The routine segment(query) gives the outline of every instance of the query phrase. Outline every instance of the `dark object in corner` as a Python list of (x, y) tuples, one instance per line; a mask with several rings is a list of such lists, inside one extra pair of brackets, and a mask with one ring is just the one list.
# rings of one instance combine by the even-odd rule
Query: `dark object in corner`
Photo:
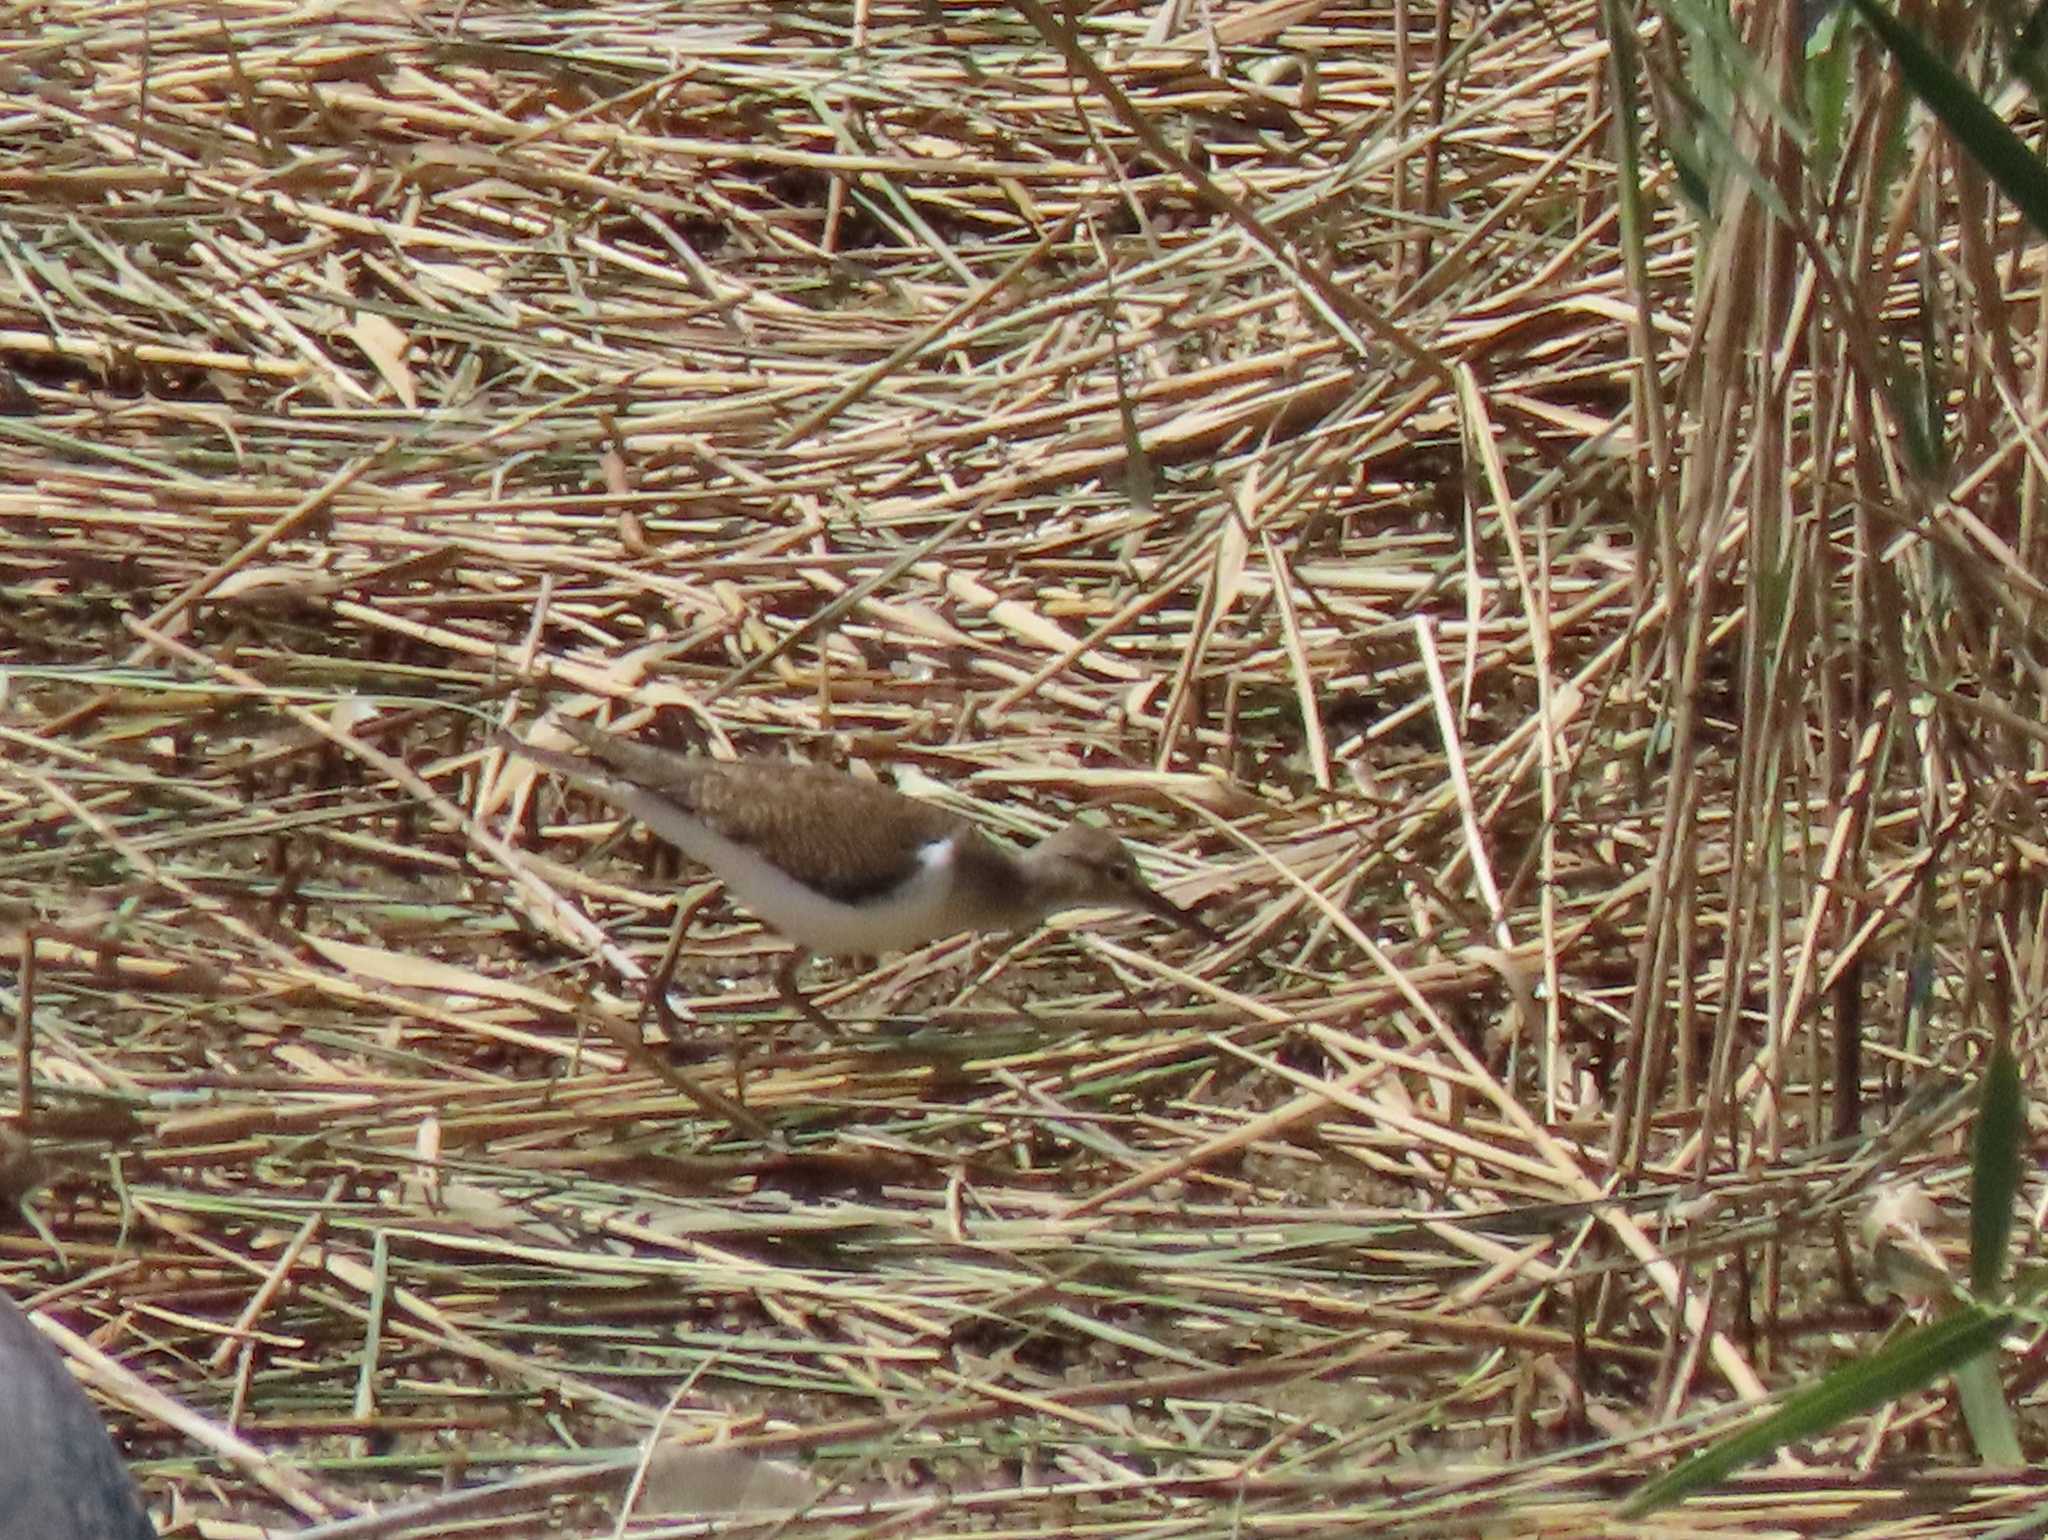
[(11, 1301), (0, 1296), (0, 1540), (157, 1540), (135, 1485), (91, 1402), (66, 1368), (57, 1351)]

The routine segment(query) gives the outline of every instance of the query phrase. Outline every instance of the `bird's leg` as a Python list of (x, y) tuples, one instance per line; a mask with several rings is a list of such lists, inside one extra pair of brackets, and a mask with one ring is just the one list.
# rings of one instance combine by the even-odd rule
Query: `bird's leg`
[(1047, 1025), (1025, 1005), (999, 986), (998, 981), (1011, 958), (1015, 956), (1028, 938), (1025, 933), (1012, 937), (1007, 953), (985, 967), (979, 965), (977, 947), (976, 968), (958, 994), (956, 1002), (962, 1006), (975, 997), (985, 995), (991, 997), (1016, 1016), (1023, 1025), (1034, 1030), (1045, 1030)]
[(662, 957), (647, 987), (646, 1001), (652, 1008), (669, 1046), (672, 1053), (680, 1041), (679, 1020), (669, 1006), (668, 991), (688, 931), (696, 916), (717, 891), (715, 885), (703, 885), (692, 898), (680, 906)]
[[(797, 982), (797, 972), (808, 954), (802, 949), (794, 948), (785, 957), (775, 974), (778, 994), (785, 1003), (829, 1031), (834, 1030), (831, 1022), (802, 992)], [(732, 1038), (733, 1069), (736, 1092), (744, 1100), (743, 1087), (745, 1040), (739, 1033)]]
[(827, 1032), (838, 1036), (838, 1027), (800, 989), (797, 979), (798, 971), (807, 955), (802, 949), (792, 949), (777, 972), (778, 992), (785, 1003), (811, 1020)]
[(1027, 1027), (1042, 1030), (1047, 1026), (1023, 1003), (1001, 988), (990, 978), (969, 983), (967, 994), (987, 993), (1016, 1015)]
[[(669, 1005), (668, 992), (683, 943), (696, 916), (718, 889), (707, 884), (679, 909), (661, 960), (649, 981), (643, 1001), (642, 1012), (651, 1006), (665, 1039), (667, 1053), (673, 1058), (681, 1041), (681, 1022)], [(637, 1022), (629, 1040), (621, 1040), (629, 1055), (663, 1081), (683, 1090), (701, 1108), (712, 1115), (725, 1117), (733, 1126), (767, 1143), (775, 1135), (740, 1104), (731, 1103), (708, 1086), (700, 1086), (684, 1072), (646, 1047)]]

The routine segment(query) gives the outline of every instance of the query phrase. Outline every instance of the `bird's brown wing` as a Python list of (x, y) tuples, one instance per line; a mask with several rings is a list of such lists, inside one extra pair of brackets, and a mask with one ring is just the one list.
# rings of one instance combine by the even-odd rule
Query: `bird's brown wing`
[(884, 894), (901, 880), (925, 845), (972, 827), (942, 809), (838, 771), (772, 759), (717, 760), (675, 753), (621, 738), (585, 723), (565, 721), (558, 723), (596, 759), (623, 778), (676, 804), (724, 837), (754, 848), (772, 851), (777, 864), (802, 881), (841, 901), (858, 903)]

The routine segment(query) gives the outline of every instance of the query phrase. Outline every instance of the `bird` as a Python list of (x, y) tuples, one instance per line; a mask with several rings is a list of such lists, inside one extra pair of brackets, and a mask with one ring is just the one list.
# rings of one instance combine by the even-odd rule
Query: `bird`
[(53, 1347), (12, 1301), (0, 1296), (0, 1540), (156, 1540), (156, 1532), (143, 1507), (134, 1482), (94, 1408)]
[(729, 894), (793, 944), (775, 979), (781, 999), (829, 1031), (834, 1025), (798, 988), (797, 973), (808, 955), (868, 955), (905, 950), (964, 931), (1021, 931), (1066, 908), (1101, 905), (1147, 912), (1214, 944), (1222, 939), (1209, 925), (1147, 886), (1131, 853), (1111, 831), (1078, 819), (1020, 855), (1007, 850), (970, 821), (944, 809), (837, 770), (764, 756), (721, 760), (648, 746), (576, 719), (554, 723), (587, 751), (587, 757), (551, 750), (501, 731), (498, 744), (628, 813), (720, 878)]

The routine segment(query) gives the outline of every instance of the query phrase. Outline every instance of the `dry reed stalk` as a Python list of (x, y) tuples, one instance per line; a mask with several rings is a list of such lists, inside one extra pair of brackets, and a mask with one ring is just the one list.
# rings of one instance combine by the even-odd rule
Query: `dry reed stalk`
[[(1092, 11), (914, 6), (323, 9), (49, 5), (0, 71), (0, 741), (0, 890), (35, 1103), (30, 1227), (0, 1236), (9, 1291), (36, 1291), (166, 1398), (114, 1408), (156, 1506), (289, 1528), (281, 1491), (337, 1535), (446, 1532), (486, 1511), (516, 1532), (607, 1535), (649, 1429), (733, 1452), (681, 1505), (746, 1489), (812, 1505), (784, 1529), (1298, 1525), (1611, 1534), (1608, 1499), (1735, 1404), (1819, 1370), (1890, 1315), (1840, 1274), (1834, 1237), (1878, 1173), (1953, 1185), (1972, 1043), (2040, 997), (2042, 439), (2039, 250), (1924, 136), (1897, 177), (1881, 168), (1897, 103), (1875, 70), (1860, 78), (1831, 197), (1770, 115), (1716, 101), (1765, 180), (1727, 176), (1713, 238), (1674, 189), (1687, 40), (1673, 14), (1638, 17), (1639, 69), (1616, 69), (1595, 8), (1314, 4)], [(745, 751), (861, 762), (1018, 836), (1095, 805), (1230, 936), (1210, 952), (1069, 923), (1011, 944), (948, 942), (835, 979), (836, 1041), (774, 1011), (760, 932), (715, 902), (690, 928), (673, 1024), (649, 1028), (636, 999), (685, 882), (587, 803), (510, 790), (489, 730), (547, 707)], [(1714, 1513), (1729, 1531), (1962, 1532), (2038, 1499), (1931, 1465), (1910, 1483), (1758, 1476)], [(1944, 1449), (1924, 1403), (1807, 1452), (1816, 1464)], [(1893, 361), (1925, 366), (1949, 429), (1941, 474), (1911, 461)], [(708, 1092), (731, 1030), (752, 1037), (748, 1124)], [(1662, 104), (1634, 170), (1616, 160), (1616, 111)], [(814, 1488), (750, 1479), (801, 1453)], [(193, 1428), (272, 1466), (215, 1464)], [(1750, 39), (1786, 85), (1790, 39)]]

